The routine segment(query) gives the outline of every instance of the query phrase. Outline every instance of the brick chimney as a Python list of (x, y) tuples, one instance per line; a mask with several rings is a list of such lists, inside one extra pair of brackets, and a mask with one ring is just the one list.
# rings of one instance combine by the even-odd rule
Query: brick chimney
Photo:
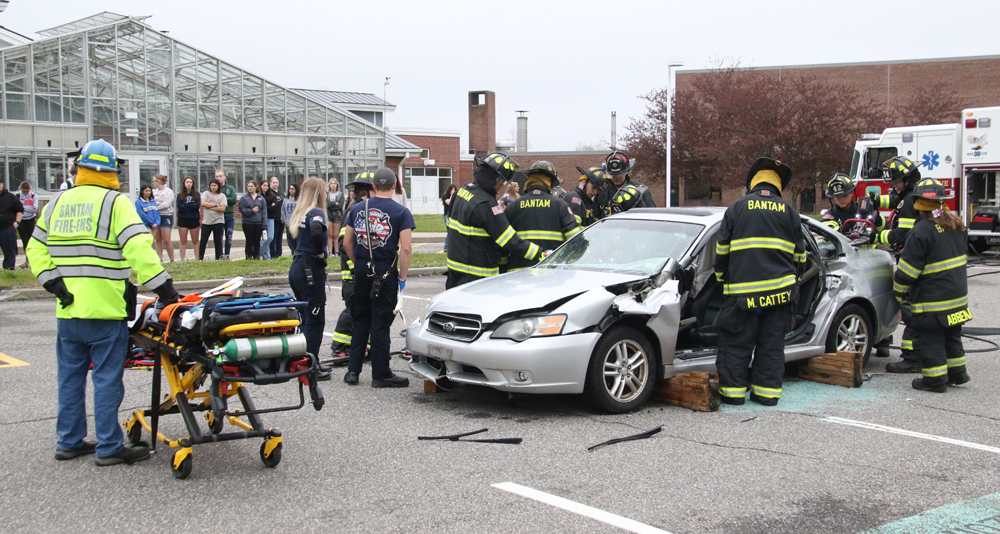
[(469, 150), (474, 150), (476, 155), (481, 157), (496, 149), (495, 95), (494, 91), (469, 91)]

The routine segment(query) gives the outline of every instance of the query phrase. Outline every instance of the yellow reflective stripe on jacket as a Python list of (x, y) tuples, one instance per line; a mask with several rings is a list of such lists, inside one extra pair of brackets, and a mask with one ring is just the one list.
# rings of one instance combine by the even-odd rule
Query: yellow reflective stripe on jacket
[(876, 242), (882, 244), (889, 244), (889, 237), (891, 230), (884, 230), (879, 233), (877, 237)]
[(898, 221), (899, 221), (897, 229), (912, 229), (916, 221), (916, 218), (899, 218)]
[(945, 366), (940, 366), (927, 368), (923, 368), (922, 371), (923, 376), (930, 378), (939, 377), (947, 374), (947, 365), (943, 365)]
[(582, 228), (583, 220), (579, 215), (574, 214), (574, 217), (578, 225), (580, 225)]
[(715, 274), (717, 281), (722, 282), (724, 279), (724, 272), (715, 272)]
[(806, 254), (805, 252), (801, 252), (799, 253), (795, 253), (793, 256), (793, 260), (797, 263), (802, 263), (806, 261)]
[(904, 260), (902, 259), (898, 262), (898, 267), (902, 272), (915, 279), (919, 277), (922, 271), (917, 269)]
[(794, 285), (796, 281), (796, 275), (788, 275), (780, 278), (750, 282), (733, 284), (725, 284), (724, 291), (725, 294), (739, 294), (771, 291)]
[(880, 195), (878, 204), (881, 209), (890, 209), (890, 203), (891, 199), (889, 195)]
[(447, 267), (451, 270), (477, 276), (485, 277), (494, 276), (499, 274), (499, 270), (497, 267), (489, 268), (475, 266), (462, 263), (449, 259), (447, 261)]
[(901, 347), (900, 345), (901, 350), (913, 350), (913, 344), (912, 340), (907, 339), (903, 339), (901, 343)]
[(564, 240), (568, 240), (573, 236), (580, 232), (582, 230), (579, 228), (575, 228), (571, 230), (563, 233), (563, 238)]
[(534, 243), (530, 243), (527, 251), (524, 257), (530, 260), (534, 259), (540, 252), (540, 248)]
[(538, 230), (525, 230), (523, 231), (516, 231), (517, 235), (522, 239), (530, 239), (547, 240), (564, 241), (564, 234), (561, 232)]
[(716, 255), (725, 255), (729, 254), (731, 246), (728, 244), (717, 243), (716, 248)]
[(963, 255), (961, 256), (938, 262), (926, 264), (922, 272), (924, 274), (930, 274), (940, 272), (951, 269), (965, 266), (967, 262), (967, 256)]
[(731, 241), (730, 246), (730, 252), (741, 250), (762, 248), (779, 250), (790, 254), (794, 254), (795, 244), (786, 240), (775, 238), (744, 238)]
[(747, 388), (745, 387), (720, 387), (719, 391), (722, 396), (730, 397), (741, 398), (746, 396)]
[(516, 234), (516, 233), (512, 227), (508, 225), (506, 229), (502, 232), (500, 236), (495, 239), (495, 241), (500, 247), (504, 247)]
[(752, 385), (752, 389), (753, 393), (760, 397), (771, 398), (781, 398), (782, 388), (768, 388), (756, 385)]
[(828, 221), (824, 221), (821, 223), (835, 230), (839, 231), (841, 226), (838, 221), (834, 220), (826, 220)]
[(968, 305), (968, 297), (967, 295), (960, 298), (945, 301), (918, 303), (912, 303), (911, 307), (914, 313), (923, 313), (947, 311), (958, 308), (965, 307)]
[(338, 237), (344, 237), (346, 234), (346, 226), (342, 226), (342, 227), (339, 232)]
[(947, 367), (951, 368), (954, 367), (958, 367), (966, 365), (966, 360), (965, 355), (957, 358), (947, 358)]
[(901, 283), (894, 280), (893, 291), (897, 293), (908, 293), (912, 287), (909, 285), (901, 284)]
[(448, 219), (447, 228), (454, 229), (460, 233), (471, 236), (489, 237), (489, 234), (485, 230), (481, 228), (464, 225), (451, 218)]

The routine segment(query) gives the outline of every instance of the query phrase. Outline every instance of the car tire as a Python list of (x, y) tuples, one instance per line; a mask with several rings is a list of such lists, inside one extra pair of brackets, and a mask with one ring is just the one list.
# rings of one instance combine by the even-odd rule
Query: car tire
[(611, 413), (624, 413), (635, 410), (649, 398), (655, 385), (656, 360), (647, 337), (633, 328), (617, 327), (608, 331), (599, 341), (592, 354), (587, 375), (584, 393), (590, 403), (598, 410)]
[[(862, 306), (855, 304), (848, 304), (839, 311), (831, 324), (826, 343), (826, 351), (830, 353), (841, 351), (858, 351), (863, 353), (863, 364), (867, 364), (870, 357), (874, 343), (874, 331), (869, 313)], [(859, 346), (863, 343), (863, 347)]]

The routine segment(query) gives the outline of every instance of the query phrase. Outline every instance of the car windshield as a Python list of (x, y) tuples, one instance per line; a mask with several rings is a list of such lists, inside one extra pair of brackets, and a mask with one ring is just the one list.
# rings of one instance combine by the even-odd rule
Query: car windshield
[(622, 219), (609, 219), (593, 225), (573, 238), (551, 255), (537, 265), (538, 268), (568, 268), (603, 271), (651, 276), (660, 272), (668, 259), (680, 260), (703, 229), (702, 225), (669, 221)]

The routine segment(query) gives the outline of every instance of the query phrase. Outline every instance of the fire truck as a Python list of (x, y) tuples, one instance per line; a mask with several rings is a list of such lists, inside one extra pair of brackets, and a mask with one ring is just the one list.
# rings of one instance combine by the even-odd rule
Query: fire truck
[[(919, 165), (921, 176), (938, 179), (955, 198), (946, 202), (948, 207), (962, 217), (969, 229), (969, 243), (978, 253), (1000, 243), (1000, 185), (997, 181), (997, 175), (1000, 170), (1000, 147), (991, 150), (989, 139), (993, 118), (1000, 118), (1000, 107), (966, 109), (961, 112), (960, 123), (887, 128), (882, 134), (866, 134), (856, 143), (850, 174), (857, 184), (857, 195), (866, 195), (870, 192), (888, 194), (892, 186), (882, 180), (882, 165), (896, 156), (905, 156)], [(996, 142), (1000, 145), (1000, 134), (995, 134)]]

